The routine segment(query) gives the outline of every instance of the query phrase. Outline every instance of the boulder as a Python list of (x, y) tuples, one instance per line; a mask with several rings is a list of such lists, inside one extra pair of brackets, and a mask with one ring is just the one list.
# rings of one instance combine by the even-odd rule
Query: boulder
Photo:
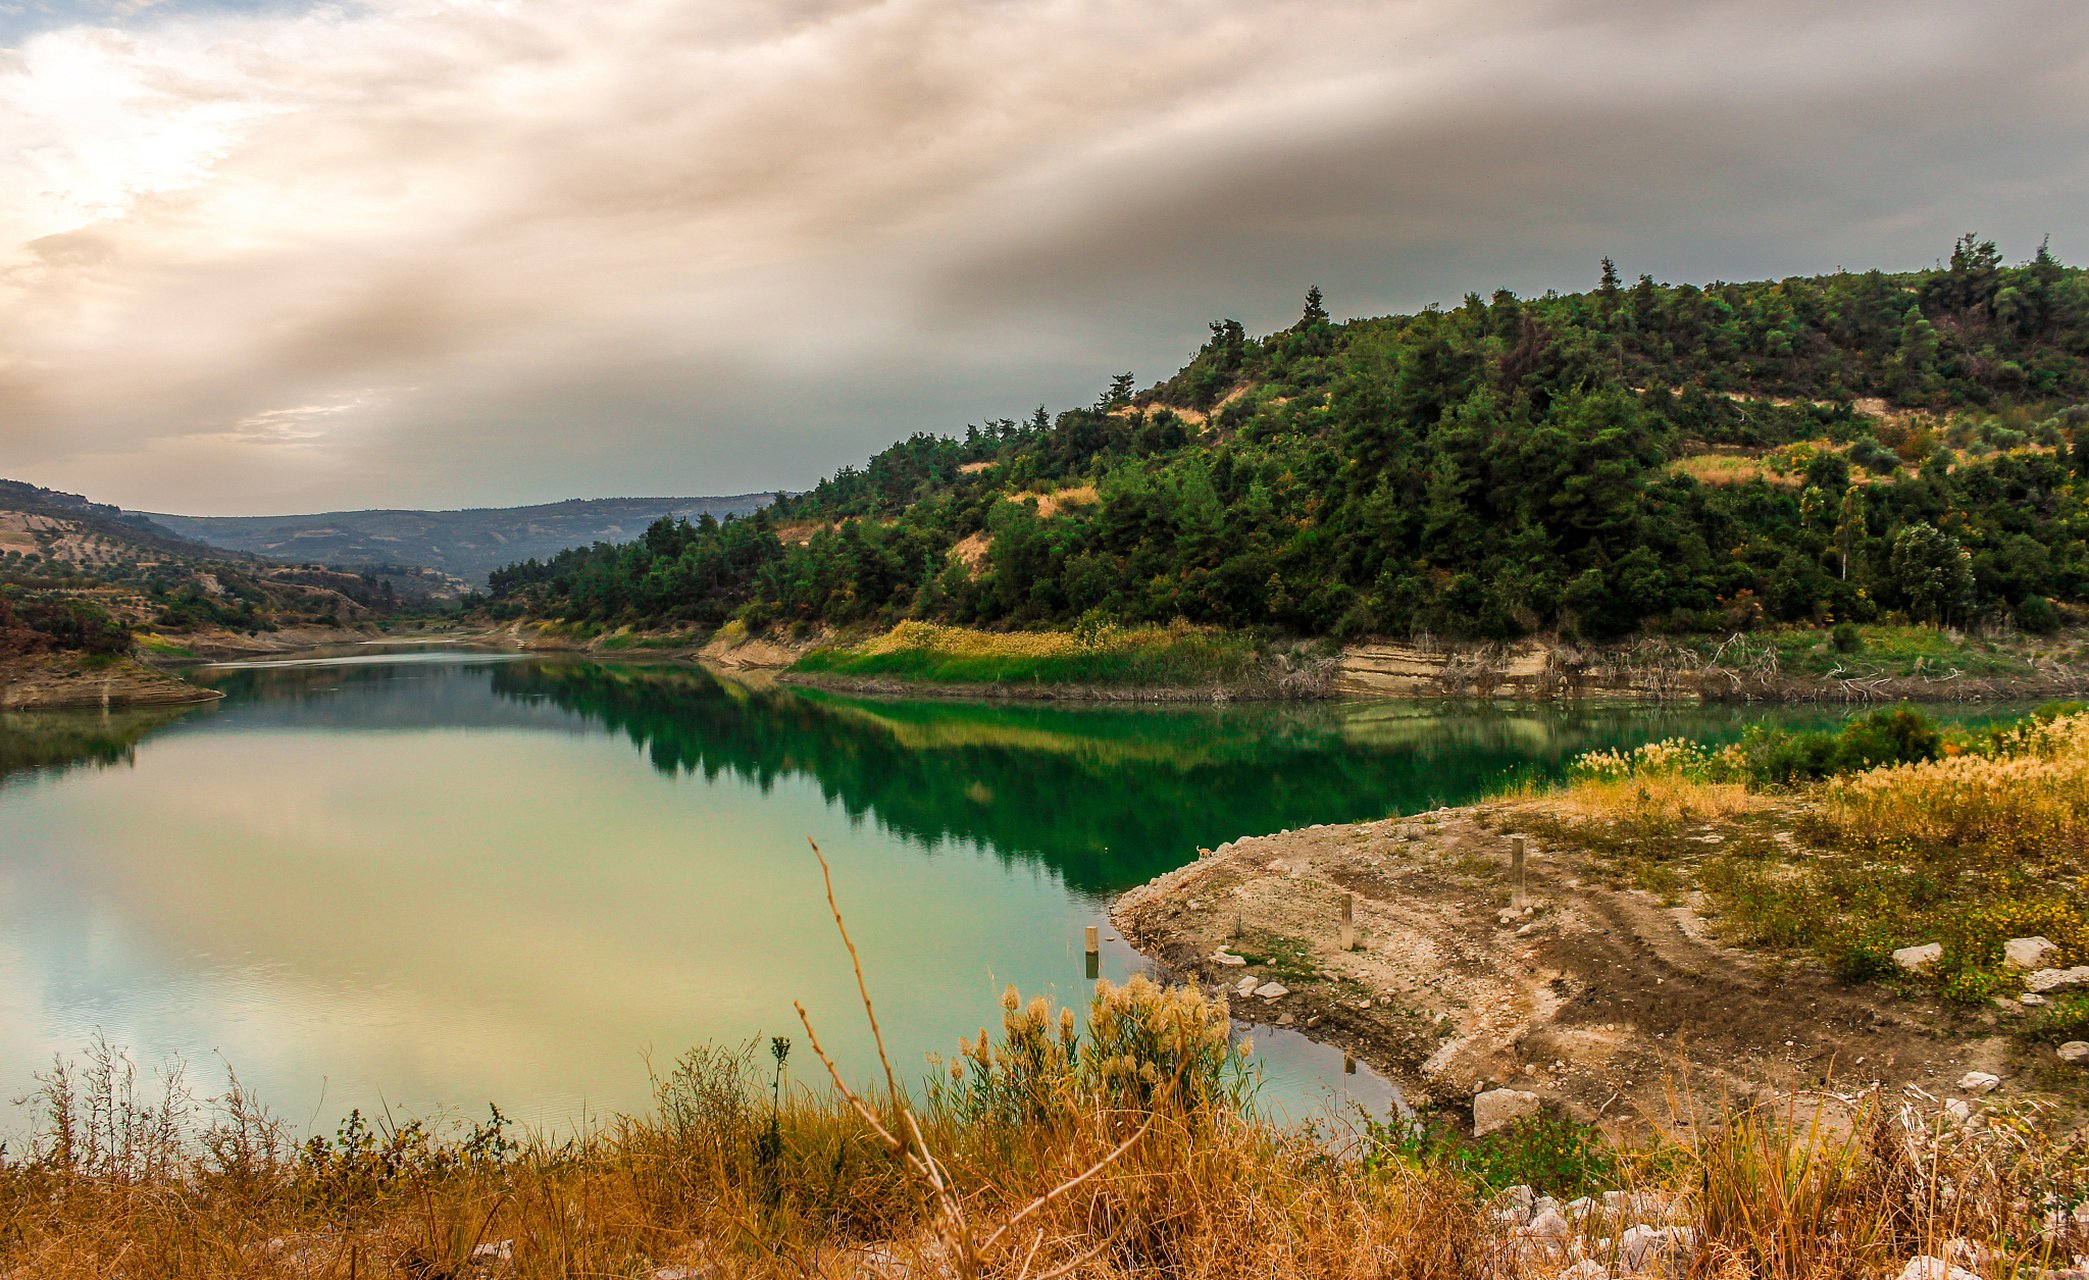
[(1980, 1071), (1969, 1071), (1958, 1080), (1958, 1087), (1963, 1091), (1976, 1094), (1985, 1094), (1991, 1092), (1999, 1086), (2001, 1079), (1994, 1074)]
[(1688, 1271), (1696, 1248), (1696, 1231), (1686, 1227), (1652, 1227), (1636, 1225), (1626, 1229), (1619, 1237), (1617, 1253), (1621, 1272), (1628, 1274), (1653, 1274), (1679, 1276)]
[(2043, 969), (2031, 973), (2023, 980), (2027, 991), (2040, 994), (2064, 987), (2079, 985), (2089, 981), (2089, 966), (2079, 966), (2069, 969)]
[(2040, 968), (2047, 958), (2059, 950), (2058, 946), (2043, 936), (2012, 939), (2004, 944), (2004, 964), (2024, 970), (2035, 970)]
[(1245, 958), (1228, 952), (1221, 948), (1212, 955), (1211, 959), (1220, 966), (1244, 966), (1247, 962)]
[(1268, 1001), (1272, 1001), (1290, 994), (1289, 989), (1279, 983), (1272, 981), (1255, 988), (1252, 994)]
[(1899, 1276), (1899, 1280), (1981, 1280), (1976, 1273), (1948, 1264), (1944, 1259), (1926, 1255), (1919, 1255), (1910, 1259)]
[(1894, 950), (1891, 954), (1892, 961), (1901, 969), (1910, 972), (1917, 972), (1941, 958), (1943, 949), (1941, 943), (1931, 943)]
[(1542, 1099), (1536, 1093), (1507, 1089), (1493, 1089), (1476, 1095), (1473, 1101), (1473, 1131), (1475, 1138), (1507, 1127), (1519, 1119), (1538, 1114), (1542, 1109)]
[(2076, 1040), (2063, 1043), (2057, 1050), (2058, 1057), (2063, 1061), (2071, 1063), (2081, 1063), (2089, 1059), (2089, 1041)]

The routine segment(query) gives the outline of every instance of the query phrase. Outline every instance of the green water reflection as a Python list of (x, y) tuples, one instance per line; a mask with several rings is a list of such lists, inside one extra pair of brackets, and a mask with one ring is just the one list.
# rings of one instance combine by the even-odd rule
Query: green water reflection
[[(1469, 800), (1518, 770), (1555, 771), (1578, 751), (1675, 735), (1728, 738), (1763, 712), (1744, 708), (1426, 706), (1406, 703), (1166, 707), (1027, 705), (861, 698), (743, 685), (688, 667), (463, 653), (451, 648), (203, 670), (195, 675), (228, 695), (204, 706), (136, 714), (0, 717), (0, 952), (0, 1097), (28, 1092), (31, 1074), (103, 1031), (146, 1062), (226, 1060), (291, 1119), (323, 1129), (349, 1108), (502, 1107), (546, 1123), (647, 1104), (646, 1051), (658, 1062), (694, 1042), (794, 1032), (801, 999), (852, 1073), (871, 1065), (847, 960), (834, 937), (808, 835), (826, 850), (902, 1067), (997, 1019), (1001, 984), (1083, 1000), (1081, 929), (1103, 923), (1102, 898), (1236, 836)], [(1276, 1098), (1302, 1104), (1330, 1064), (1297, 1040), (1268, 1048)], [(1106, 945), (1105, 967), (1120, 979), (1142, 963), (1122, 943)], [(1777, 719), (1822, 722), (1832, 711), (1774, 712)]]

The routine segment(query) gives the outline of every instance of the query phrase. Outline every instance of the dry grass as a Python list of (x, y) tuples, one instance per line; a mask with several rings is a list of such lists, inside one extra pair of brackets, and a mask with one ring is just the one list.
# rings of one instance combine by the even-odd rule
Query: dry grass
[(1846, 837), (1875, 841), (1894, 839), (1983, 850), (1990, 857), (2072, 862), (2089, 850), (2089, 712), (2042, 722), (2028, 722), (1994, 754), (1959, 754), (1928, 762), (1900, 765), (1836, 779), (1824, 789), (1826, 818)]
[(990, 632), (962, 627), (907, 621), (861, 645), (860, 652), (871, 656), (901, 651), (926, 651), (957, 657), (986, 658), (1041, 658), (1076, 654), (1089, 647), (1071, 632)]
[(1702, 484), (1714, 486), (1739, 486), (1761, 480), (1771, 484), (1791, 488), (1799, 487), (1802, 482), (1799, 477), (1775, 472), (1764, 466), (1760, 459), (1728, 454), (1703, 454), (1676, 459), (1668, 465), (1673, 474), (1688, 475)]

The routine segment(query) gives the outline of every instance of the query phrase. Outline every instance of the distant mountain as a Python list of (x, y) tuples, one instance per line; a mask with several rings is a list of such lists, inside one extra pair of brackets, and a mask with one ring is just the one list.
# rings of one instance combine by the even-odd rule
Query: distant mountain
[(568, 547), (631, 541), (660, 517), (747, 514), (771, 502), (776, 495), (763, 493), (716, 497), (579, 499), (537, 506), (439, 511), (385, 509), (282, 516), (212, 517), (152, 514), (148, 518), (185, 538), (278, 560), (354, 565), (382, 562), (426, 565), (482, 585), (490, 569), (531, 558), (547, 558)]
[(91, 647), (99, 636), (114, 646), (128, 646), (129, 634), (106, 624), (119, 623), (170, 633), (239, 631), (249, 633), (313, 626), (335, 628), (456, 601), (469, 587), (460, 579), (426, 567), (386, 562), (344, 567), (286, 563), (185, 538), (145, 516), (75, 495), (12, 480), (0, 480), (0, 620), (0, 654), (34, 652), (54, 641), (59, 648)]

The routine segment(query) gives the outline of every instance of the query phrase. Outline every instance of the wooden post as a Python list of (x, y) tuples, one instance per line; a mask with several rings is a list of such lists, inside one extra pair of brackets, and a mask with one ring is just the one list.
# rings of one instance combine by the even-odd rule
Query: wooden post
[(1525, 870), (1526, 840), (1524, 836), (1511, 836), (1511, 854), (1512, 908), (1519, 911), (1525, 907), (1526, 874)]
[(1356, 938), (1354, 924), (1354, 894), (1346, 892), (1342, 896), (1341, 913), (1340, 946), (1345, 951), (1356, 949)]

